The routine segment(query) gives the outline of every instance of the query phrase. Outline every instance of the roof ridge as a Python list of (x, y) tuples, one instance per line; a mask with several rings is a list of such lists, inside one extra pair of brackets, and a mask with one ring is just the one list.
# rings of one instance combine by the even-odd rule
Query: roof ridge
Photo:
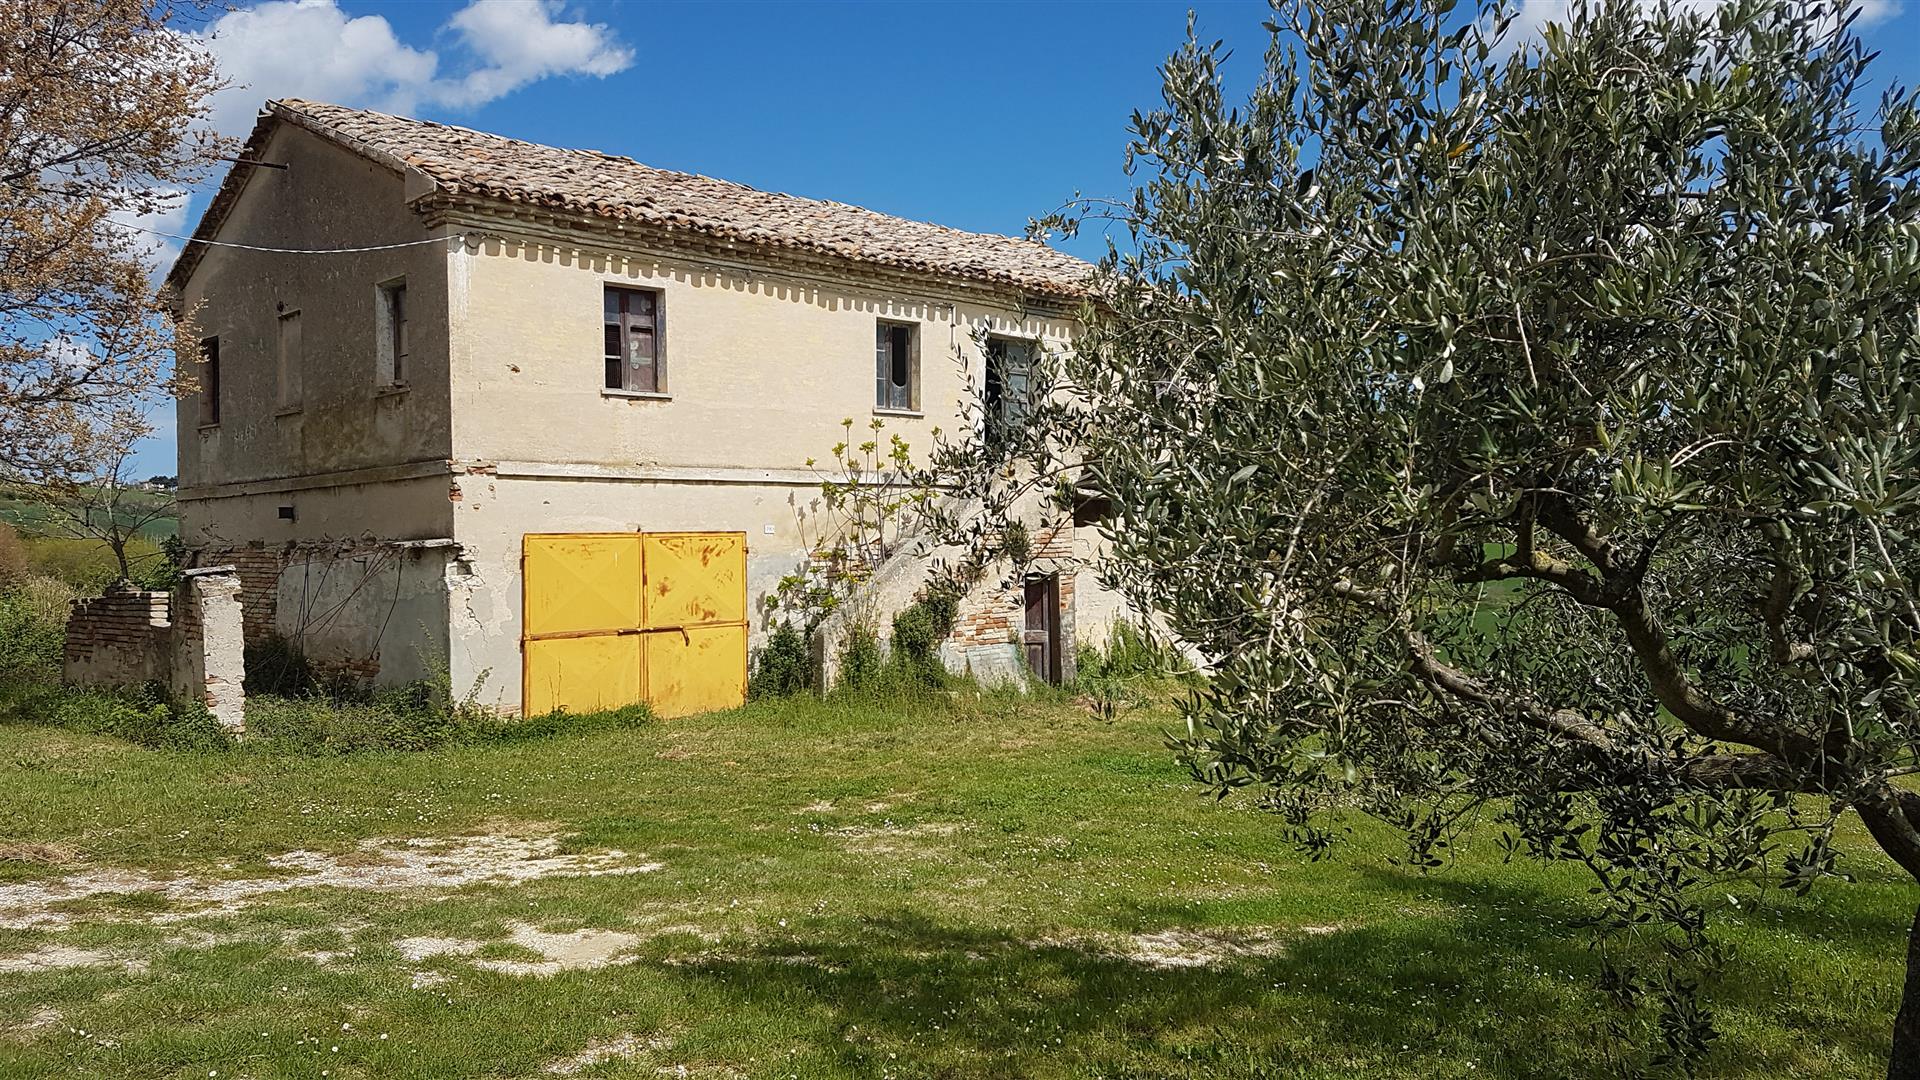
[(1055, 250), (1029, 237), (997, 232), (969, 230), (877, 209), (854, 203), (753, 185), (723, 177), (651, 164), (630, 156), (590, 147), (571, 147), (518, 138), (467, 126), (384, 111), (295, 98), (284, 98), (271, 101), (323, 123), (325, 119), (299, 106), (315, 106), (459, 132), (489, 140), (574, 154), (589, 155), (608, 161), (627, 164), (668, 176), (692, 178), (752, 192), (834, 207), (840, 207), (893, 220), (910, 222), (965, 236), (992, 237), (1022, 244), (1031, 244), (1049, 251)]
[[(446, 194), (684, 230), (751, 247), (799, 250), (832, 259), (871, 264), (943, 278), (976, 281), (1063, 297), (1085, 296), (1095, 267), (1032, 237), (973, 231), (897, 215), (850, 203), (758, 188), (737, 181), (656, 166), (600, 149), (555, 146), (449, 123), (292, 97), (268, 100), (247, 145), (262, 146), (276, 123), (291, 124), (396, 171), (421, 174)], [(221, 230), (227, 209), (245, 180), (236, 166), (195, 231), (196, 240), (210, 240)], [(190, 273), (200, 249), (189, 243), (168, 282)]]

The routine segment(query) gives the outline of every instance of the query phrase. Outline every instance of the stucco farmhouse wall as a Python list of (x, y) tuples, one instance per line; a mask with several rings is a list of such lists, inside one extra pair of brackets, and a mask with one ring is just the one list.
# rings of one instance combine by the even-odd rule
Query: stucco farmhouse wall
[[(797, 570), (826, 537), (819, 474), (804, 463), (827, 458), (851, 417), (855, 442), (873, 436), (867, 425), (876, 417), (886, 424), (881, 442), (898, 433), (919, 457), (932, 446), (934, 429), (959, 432), (985, 366), (974, 337), (978, 331), (1064, 345), (1071, 323), (996, 308), (983, 298), (893, 294), (855, 281), (805, 279), (770, 268), (725, 267), (696, 257), (623, 253), (555, 243), (489, 241), (453, 261), (453, 433), (456, 464), (453, 535), (472, 574), (456, 584), (450, 633), (454, 683), (507, 710), (519, 706), (522, 536), (531, 532), (660, 531), (745, 531), (754, 647), (768, 631), (762, 602), (782, 577)], [(661, 294), (668, 390), (659, 398), (605, 392), (601, 305), (608, 285), (656, 290)], [(874, 336), (880, 319), (919, 325), (921, 409), (914, 416), (875, 408)]]
[[(232, 245), (331, 252), (322, 256), (191, 245), (174, 275), (181, 311), (219, 343), (218, 418), (203, 410), (212, 380), (179, 401), (182, 535), (199, 562), (238, 566), (249, 638), (280, 632), (327, 665), (389, 683), (422, 677), (445, 665), (456, 687), (511, 711), (520, 704), (521, 542), (525, 533), (587, 531), (739, 531), (748, 534), (750, 610), (827, 537), (812, 458), (827, 460), (849, 417), (858, 442), (875, 416), (924, 455), (938, 429), (958, 434), (986, 379), (980, 332), (1062, 347), (1073, 329), (1064, 299), (1024, 307), (1022, 280), (1046, 293), (1073, 271), (1063, 256), (817, 202), (797, 211), (781, 197), (694, 178), (659, 179), (636, 165), (313, 103), (271, 104), (245, 155), (286, 169), (240, 164), (211, 206), (207, 236)], [(458, 178), (491, 168), (508, 184), (580, 185), (588, 169), (618, 169), (623, 183), (706, 199), (699, 214), (760, 205), (806, 235), (788, 246), (736, 242), (673, 226), (639, 228), (552, 206), (543, 196), (516, 202), (458, 187)], [(606, 390), (603, 310), (608, 286), (657, 291), (665, 385), (658, 395)], [(913, 410), (876, 409), (875, 334), (880, 320), (917, 326), (917, 399)], [(382, 379), (379, 287), (404, 278), (410, 342), (404, 386)], [(297, 378), (282, 371), (283, 327), (298, 312)], [(844, 259), (822, 240), (869, 252)]]
[[(446, 459), (450, 443), (446, 388), (446, 244), (423, 245), (357, 253), (306, 255), (216, 247), (206, 249), (178, 301), (196, 336), (219, 341), (219, 423), (203, 423), (203, 396), (212, 393), (210, 374), (197, 365), (185, 373), (199, 386), (179, 400), (178, 449), (183, 498), (209, 486)], [(239, 164), (243, 184), (220, 232), (232, 241), (258, 247), (327, 250), (408, 243), (435, 236), (407, 205), (403, 176), (298, 129), (281, 127), (258, 154), (258, 159), (287, 165), (285, 170)], [(377, 372), (376, 287), (402, 277), (406, 285), (412, 336), (404, 389), (394, 389)], [(284, 402), (280, 384), (280, 322), (297, 311), (300, 324), (298, 402)]]

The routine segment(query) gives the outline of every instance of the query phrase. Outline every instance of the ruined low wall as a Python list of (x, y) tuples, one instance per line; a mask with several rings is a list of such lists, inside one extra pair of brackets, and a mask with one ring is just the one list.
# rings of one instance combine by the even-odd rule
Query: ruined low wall
[(175, 700), (196, 701), (204, 705), (223, 727), (237, 734), (244, 730), (244, 663), (240, 580), (230, 565), (189, 571), (175, 593), (142, 590), (127, 584), (112, 586), (102, 596), (76, 602), (67, 624), (62, 676), (72, 685), (115, 687), (161, 684)]
[(148, 591), (123, 583), (110, 586), (102, 596), (75, 602), (68, 621), (63, 656), (63, 675), (67, 682), (79, 685), (121, 686), (168, 682), (171, 637), (170, 596), (165, 591)]
[(448, 580), (460, 553), (450, 540), (387, 540), (359, 537), (332, 540), (206, 547), (195, 552), (194, 558), (235, 568), (240, 585), (246, 641), (255, 643), (276, 635), (286, 640), (321, 675), (350, 678), (381, 686), (401, 685), (444, 675), (448, 665)]

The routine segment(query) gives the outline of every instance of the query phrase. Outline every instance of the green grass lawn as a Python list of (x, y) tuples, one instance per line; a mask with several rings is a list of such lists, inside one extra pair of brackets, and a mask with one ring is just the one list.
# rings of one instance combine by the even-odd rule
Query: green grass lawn
[[(1248, 802), (1204, 800), (1160, 745), (1169, 712), (1140, 708), (1109, 724), (1072, 705), (988, 696), (889, 708), (797, 700), (602, 734), (435, 752), (314, 757), (254, 749), (207, 755), (160, 752), (52, 728), (0, 728), (0, 928), (0, 1077), (446, 1078), (568, 1075), (646, 1077), (1561, 1077), (1605, 1074), (1610, 1048), (1585, 936), (1567, 924), (1583, 907), (1588, 880), (1567, 871), (1501, 863), (1487, 842), (1431, 875), (1393, 867), (1391, 837), (1362, 821), (1332, 860), (1306, 862)], [(1854, 835), (1856, 884), (1822, 889), (1809, 900), (1748, 890), (1719, 918), (1732, 960), (1710, 994), (1725, 1031), (1709, 1076), (1862, 1077), (1880, 1071), (1914, 896)]]

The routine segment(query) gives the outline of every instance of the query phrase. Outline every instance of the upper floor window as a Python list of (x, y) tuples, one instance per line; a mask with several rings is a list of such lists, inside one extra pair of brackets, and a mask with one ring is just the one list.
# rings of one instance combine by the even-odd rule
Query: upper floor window
[(380, 285), (377, 290), (376, 317), (377, 360), (376, 383), (385, 386), (399, 386), (405, 383), (409, 373), (408, 355), (409, 343), (405, 279), (401, 278)]
[(876, 330), (876, 410), (918, 411), (919, 406), (919, 377), (918, 324), (879, 321)]
[(1030, 407), (1030, 384), (1036, 346), (1031, 340), (995, 336), (988, 338), (983, 403), (988, 433), (1003, 432), (1016, 428), (1023, 422)]
[(665, 393), (666, 383), (661, 343), (663, 324), (662, 295), (655, 291), (606, 286), (604, 296), (605, 363), (605, 389)]
[(278, 322), (278, 391), (280, 408), (284, 411), (299, 409), (302, 400), (303, 348), (300, 311), (289, 311), (280, 315)]
[(201, 425), (217, 425), (220, 421), (220, 342), (218, 337), (210, 337), (201, 340), (199, 344), (200, 361), (199, 372), (199, 417)]

